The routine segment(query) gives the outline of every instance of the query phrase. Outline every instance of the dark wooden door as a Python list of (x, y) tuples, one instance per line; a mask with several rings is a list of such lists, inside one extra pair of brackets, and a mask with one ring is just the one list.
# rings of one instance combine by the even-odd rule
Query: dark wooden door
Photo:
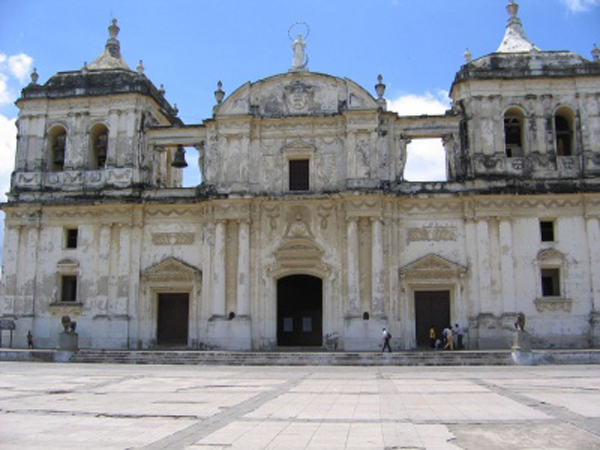
[(157, 344), (167, 346), (187, 346), (188, 340), (189, 299), (189, 294), (185, 293), (168, 293), (158, 295), (158, 313), (157, 336)]
[(418, 347), (430, 346), (429, 329), (434, 326), (437, 336), (441, 336), (443, 329), (451, 325), (450, 308), (450, 291), (415, 291), (415, 298), (416, 334), (417, 345)]
[(277, 338), (279, 346), (322, 346), (322, 280), (316, 277), (305, 275), (293, 275), (279, 280), (277, 286)]

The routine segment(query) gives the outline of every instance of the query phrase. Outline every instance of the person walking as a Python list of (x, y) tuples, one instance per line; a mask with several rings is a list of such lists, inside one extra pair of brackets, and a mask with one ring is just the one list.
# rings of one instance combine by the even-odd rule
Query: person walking
[(388, 352), (392, 352), (390, 344), (391, 337), (392, 337), (390, 333), (388, 332), (386, 328), (383, 328), (382, 338), (383, 338), (382, 354), (385, 350), (387, 346)]
[(451, 325), (447, 333), (447, 342), (445, 346), (444, 345), (444, 350), (450, 349), (448, 350), (454, 350), (454, 338), (453, 340), (454, 334), (454, 330)]
[(435, 328), (432, 326), (429, 331), (429, 336), (432, 350), (433, 349), (435, 349), (436, 339), (436, 335)]

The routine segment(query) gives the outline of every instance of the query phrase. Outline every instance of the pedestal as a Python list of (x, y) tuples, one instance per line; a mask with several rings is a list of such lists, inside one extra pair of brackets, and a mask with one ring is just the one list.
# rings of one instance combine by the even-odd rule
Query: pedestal
[(75, 332), (62, 332), (59, 336), (59, 347), (58, 345), (59, 350), (76, 351), (78, 350), (78, 334)]
[(519, 331), (521, 330), (513, 332), (513, 342), (511, 350), (514, 352), (516, 351), (525, 352), (531, 352), (531, 336), (525, 331)]

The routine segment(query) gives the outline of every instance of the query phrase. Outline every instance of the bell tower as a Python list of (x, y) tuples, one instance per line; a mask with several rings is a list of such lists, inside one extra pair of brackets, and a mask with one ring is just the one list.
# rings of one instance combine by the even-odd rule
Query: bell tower
[(59, 197), (106, 195), (109, 190), (112, 196), (131, 195), (132, 191), (144, 187), (152, 187), (157, 178), (153, 173), (155, 153), (147, 148), (145, 134), (148, 127), (182, 125), (175, 109), (165, 99), (164, 90), (160, 90), (145, 76), (142, 60), (134, 71), (129, 68), (121, 53), (117, 20), (113, 19), (108, 29), (109, 36), (104, 50), (97, 59), (78, 70), (56, 73), (44, 84), (38, 84), (39, 75), (35, 69), (29, 85), (23, 89), (17, 104), (20, 110), (18, 122), (18, 138), (15, 167), (8, 199), (19, 201)]

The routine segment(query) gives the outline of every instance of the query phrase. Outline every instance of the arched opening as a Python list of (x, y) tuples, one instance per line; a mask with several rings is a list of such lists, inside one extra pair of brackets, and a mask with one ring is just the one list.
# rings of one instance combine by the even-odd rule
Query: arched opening
[(55, 172), (64, 170), (66, 145), (66, 137), (67, 135), (66, 130), (62, 125), (58, 125), (51, 128), (48, 133), (49, 145), (49, 153), (48, 170)]
[(108, 141), (108, 128), (103, 124), (100, 123), (93, 126), (90, 131), (90, 145), (89, 168), (92, 170), (97, 170), (105, 167), (107, 157)]
[(520, 157), (524, 156), (524, 137), (523, 133), (524, 127), (524, 114), (519, 108), (511, 108), (505, 112), (504, 119), (504, 128), (505, 150), (506, 157)]
[(572, 156), (573, 152), (573, 113), (567, 108), (559, 108), (556, 113), (554, 120), (555, 128), (555, 137), (557, 156)]
[(309, 275), (292, 275), (277, 280), (277, 346), (322, 346), (322, 339), (323, 284), (320, 278)]

